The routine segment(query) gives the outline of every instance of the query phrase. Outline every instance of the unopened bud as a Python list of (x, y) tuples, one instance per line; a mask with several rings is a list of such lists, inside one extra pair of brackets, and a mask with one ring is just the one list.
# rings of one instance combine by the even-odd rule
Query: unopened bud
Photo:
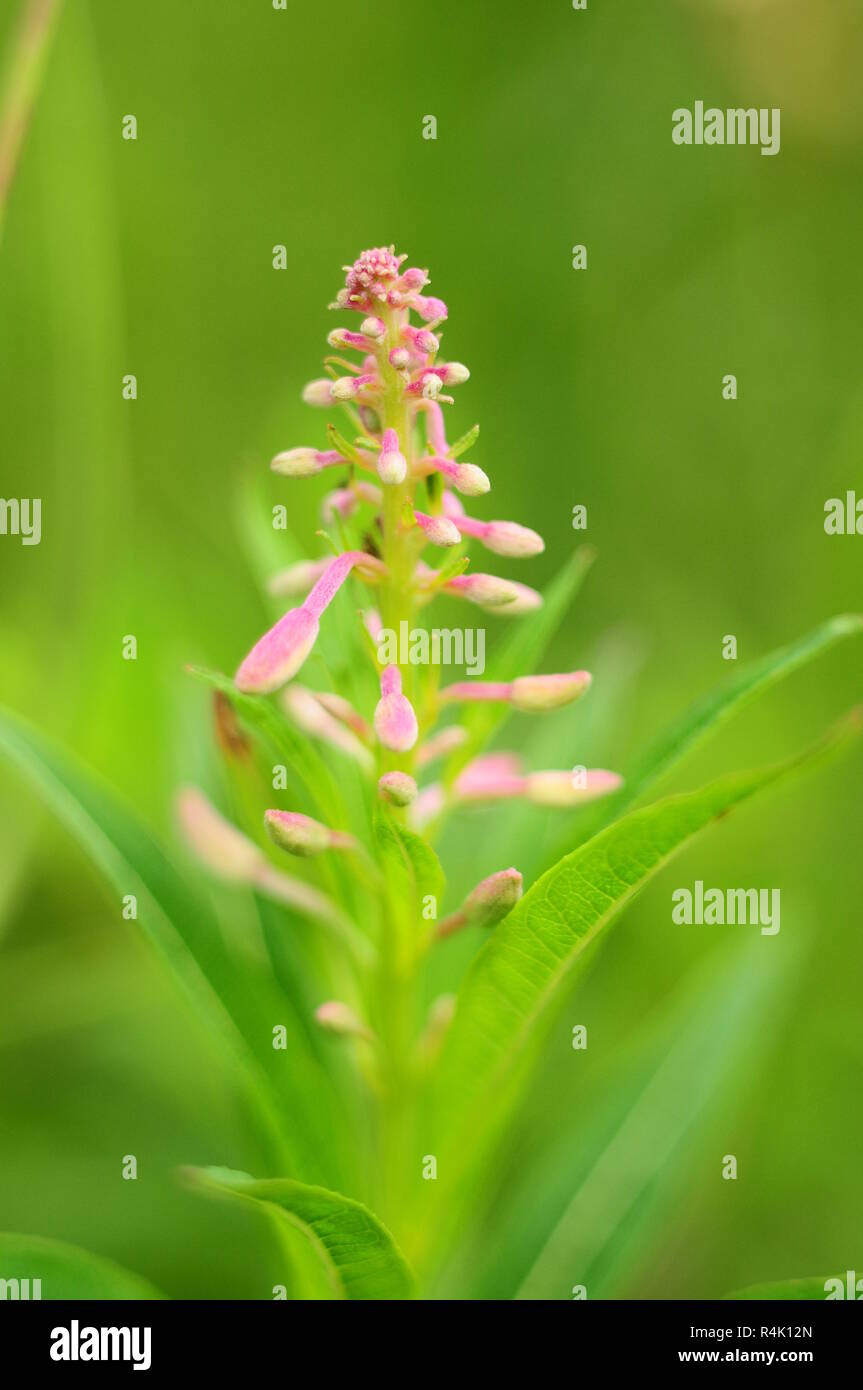
[(342, 1001), (329, 1001), (316, 1008), (315, 1017), (319, 1025), (328, 1031), (338, 1035), (355, 1037), (370, 1041), (374, 1036), (370, 1029), (362, 1021), (351, 1007)]
[(267, 810), (264, 817), (266, 829), (273, 842), (289, 853), (303, 857), (311, 857), (333, 848), (352, 848), (355, 842), (351, 836), (330, 830), (327, 826), (303, 814), (276, 810)]
[(514, 708), (527, 712), (552, 710), (570, 703), (579, 698), (590, 686), (592, 678), (588, 671), (576, 671), (571, 673), (520, 677), (513, 681), (511, 687), (511, 700)]
[(302, 399), (308, 405), (319, 407), (328, 407), (333, 401), (332, 389), (333, 383), (328, 379), (318, 379), (309, 383), (303, 388)]
[(401, 675), (397, 666), (391, 665), (385, 668), (381, 675), (381, 698), (376, 707), (374, 718), (375, 731), (382, 745), (394, 751), (405, 752), (413, 748), (418, 736), (418, 728), (416, 716), (410, 702), (402, 693)]
[(272, 470), (289, 477), (302, 478), (313, 476), (321, 472), (324, 464), (320, 451), (309, 448), (300, 447), (281, 452), (272, 459), (270, 466)]
[(392, 771), (382, 775), (378, 782), (379, 793), (382, 799), (390, 804), (400, 807), (411, 805), (417, 797), (417, 785), (414, 779), (409, 774), (399, 771)]

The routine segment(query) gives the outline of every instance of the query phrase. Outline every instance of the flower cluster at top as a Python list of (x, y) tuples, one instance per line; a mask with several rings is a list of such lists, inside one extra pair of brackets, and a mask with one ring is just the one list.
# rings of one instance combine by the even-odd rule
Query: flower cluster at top
[[(515, 521), (483, 521), (468, 515), (463, 501), (489, 492), (490, 481), (483, 469), (463, 457), (477, 439), (476, 427), (456, 443), (449, 444), (443, 409), (454, 401), (449, 391), (467, 381), (470, 373), (461, 362), (441, 360), (441, 329), (447, 318), (446, 303), (427, 294), (428, 272), (410, 267), (390, 247), (367, 250), (346, 270), (346, 280), (332, 307), (359, 317), (359, 323), (329, 333), (328, 376), (311, 382), (302, 393), (308, 405), (343, 409), (352, 425), (350, 440), (329, 424), (327, 448), (299, 447), (278, 454), (271, 463), (276, 473), (297, 480), (336, 469), (339, 485), (327, 494), (322, 508), (326, 521), (368, 513), (368, 547), (293, 566), (273, 579), (274, 594), (304, 596), (251, 649), (235, 674), (239, 691), (265, 695), (279, 690), (288, 716), (309, 736), (336, 744), (376, 778), (380, 797), (395, 808), (404, 808), (414, 829), (422, 829), (449, 805), (521, 797), (544, 806), (573, 806), (616, 789), (621, 779), (606, 771), (525, 771), (515, 754), (495, 753), (470, 760), (449, 786), (431, 780), (421, 791), (416, 784), (429, 766), (467, 741), (467, 733), (457, 723), (435, 728), (439, 714), (460, 702), (493, 701), (536, 712), (557, 708), (578, 698), (590, 686), (590, 674), (582, 670), (546, 675), (519, 674), (507, 682), (463, 681), (436, 690), (414, 708), (414, 668), (376, 660), (380, 696), (373, 711), (357, 711), (339, 693), (312, 691), (295, 680), (314, 646), (327, 607), (350, 574), (370, 591), (370, 602), (362, 617), (374, 642), (383, 630), (395, 631), (441, 592), (503, 616), (518, 616), (540, 607), (542, 596), (529, 586), (469, 568), (464, 548), (474, 540), (493, 555), (529, 558), (545, 549), (540, 535)], [(352, 850), (354, 839), (292, 812), (267, 811), (266, 828), (279, 847), (299, 855)], [(465, 921), (498, 920), (520, 895), (521, 875), (511, 868), (484, 881), (438, 933), (444, 935)], [(208, 815), (197, 802), (190, 813), (200, 843), (200, 821)], [(442, 564), (429, 563), (428, 553), (443, 551)]]

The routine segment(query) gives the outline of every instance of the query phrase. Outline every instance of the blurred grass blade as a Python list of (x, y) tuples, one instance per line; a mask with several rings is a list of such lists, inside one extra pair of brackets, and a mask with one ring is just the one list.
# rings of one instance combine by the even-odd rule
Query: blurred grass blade
[(217, 1168), (187, 1170), (187, 1177), (194, 1188), (207, 1195), (256, 1204), (278, 1223), (285, 1222), (301, 1230), (313, 1244), (327, 1271), (333, 1298), (351, 1300), (405, 1300), (414, 1296), (413, 1276), (389, 1233), (379, 1220), (363, 1205), (338, 1193), (284, 1179), (256, 1180), (245, 1174)]
[(854, 711), (815, 746), (767, 769), (729, 775), (697, 791), (672, 797), (629, 814), (560, 861), (533, 885), (474, 961), (459, 992), (455, 1018), (442, 1058), (437, 1084), (442, 1131), (454, 1174), (481, 1150), (481, 1129), (490, 1129), (513, 1094), (563, 992), (582, 963), (588, 946), (613, 922), (629, 899), (694, 834), (757, 792), (844, 745), (861, 727), (860, 711)]
[[(863, 615), (846, 614), (833, 617), (802, 638), (745, 667), (731, 679), (695, 703), (646, 753), (627, 776), (620, 792), (592, 806), (579, 820), (577, 840), (580, 844), (630, 807), (695, 746), (718, 730), (744, 705), (847, 637), (863, 634)], [(573, 838), (571, 834), (559, 853), (572, 846)]]
[[(826, 1301), (829, 1292), (826, 1286), (832, 1281), (835, 1289), (846, 1290), (846, 1275), (835, 1275), (822, 1277), (808, 1277), (783, 1281), (770, 1282), (748, 1287), (725, 1295), (725, 1301), (733, 1300)], [(855, 1292), (845, 1294), (834, 1292), (833, 1297), (860, 1298)]]
[(669, 1239), (691, 1176), (682, 1162), (697, 1123), (702, 1131), (708, 1106), (722, 1105), (731, 1091), (737, 1103), (757, 1070), (758, 1052), (773, 1038), (788, 959), (776, 957), (757, 939), (744, 950), (729, 951), (718, 964), (712, 955), (650, 1035), (639, 1038), (624, 1075), (606, 1079), (605, 1095), (577, 1132), (568, 1133), (569, 1162), (560, 1170), (561, 1179), (576, 1180), (576, 1188), (517, 1293), (518, 1299), (570, 1299), (573, 1282), (585, 1285), (589, 1299), (626, 1296), (626, 1282), (655, 1249), (660, 1225), (659, 1244)]
[[(293, 1038), (290, 1067), (279, 1066), (278, 1057), (271, 1045), (271, 1024), (285, 1013), (283, 1001), (265, 979), (255, 980), (248, 962), (240, 973), (225, 946), (207, 901), (192, 889), (146, 828), (108, 785), (12, 712), (0, 709), (0, 749), (26, 774), (117, 893), (119, 897), (133, 892), (138, 901), (138, 922), (172, 970), (187, 997), (206, 1022), (223, 1039), (246, 1080), (262, 1118), (267, 1122), (275, 1160), (295, 1171), (342, 1175), (336, 1161), (337, 1106), (324, 1069), (301, 1050), (299, 1033)], [(290, 1106), (292, 1122), (289, 1132), (275, 1098), (277, 1094)], [(272, 1089), (265, 1084), (269, 1073)]]
[[(507, 681), (523, 675), (533, 673), (578, 591), (595, 557), (595, 553), (590, 546), (581, 546), (543, 592), (543, 607), (523, 618), (512, 620), (515, 624), (510, 634), (488, 660), (483, 679), (490, 682)], [(490, 739), (511, 712), (506, 704), (478, 703), (464, 708), (460, 721), (468, 733), (468, 740), (447, 760), (446, 781), (450, 782)]]
[(2, 237), (10, 191), (39, 90), (50, 43), (61, 6), (61, 0), (24, 0), (18, 24), (4, 66), (3, 80), (0, 89), (0, 242)]
[[(81, 1248), (58, 1241), (37, 1236), (0, 1232), (0, 1278), (6, 1281), (7, 1289), (11, 1280), (21, 1281), (29, 1280), (29, 1298), (39, 1297), (43, 1300), (158, 1300), (165, 1297), (145, 1280), (104, 1258)], [(33, 1280), (41, 1280), (41, 1293), (35, 1296), (33, 1292)]]

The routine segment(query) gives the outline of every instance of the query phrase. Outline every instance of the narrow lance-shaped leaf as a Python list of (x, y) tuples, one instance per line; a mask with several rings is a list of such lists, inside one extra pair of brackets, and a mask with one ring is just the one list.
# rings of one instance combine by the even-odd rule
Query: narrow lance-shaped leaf
[(696, 792), (679, 795), (631, 813), (564, 858), (537, 881), (475, 959), (460, 990), (455, 1019), (443, 1056), (438, 1081), (442, 1132), (447, 1136), (454, 1166), (467, 1161), (483, 1125), (488, 1124), (542, 1036), (556, 1001), (583, 959), (585, 950), (614, 919), (628, 900), (696, 832), (760, 790), (837, 748), (860, 729), (861, 715), (856, 710), (814, 747), (770, 768), (727, 776)]
[(278, 1223), (287, 1222), (304, 1233), (314, 1246), (327, 1272), (334, 1297), (338, 1299), (383, 1301), (410, 1299), (414, 1294), (413, 1276), (390, 1234), (380, 1221), (362, 1204), (335, 1192), (285, 1179), (256, 1180), (245, 1174), (223, 1169), (188, 1169), (187, 1176), (191, 1184), (205, 1194), (254, 1204)]
[[(239, 1065), (268, 1129), (275, 1157), (294, 1172), (316, 1171), (341, 1177), (332, 1140), (336, 1124), (335, 1098), (323, 1069), (295, 1047), (291, 1067), (278, 1069), (279, 1087), (266, 1085), (266, 1067), (277, 1068), (279, 1059), (271, 1045), (271, 1023), (282, 1011), (266, 980), (239, 975), (222, 939), (217, 922), (205, 898), (195, 892), (137, 816), (110, 787), (67, 752), (11, 712), (0, 710), (0, 749), (26, 774), (119, 895), (134, 893), (138, 900), (138, 921), (207, 1025), (225, 1040), (230, 1057)], [(288, 1098), (295, 1120), (289, 1131), (282, 1121), (280, 1096)]]

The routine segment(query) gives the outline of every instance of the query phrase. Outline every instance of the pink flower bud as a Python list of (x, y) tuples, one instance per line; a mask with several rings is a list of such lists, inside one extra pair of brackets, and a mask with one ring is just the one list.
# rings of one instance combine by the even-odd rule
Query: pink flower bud
[(444, 320), (449, 316), (446, 304), (439, 299), (432, 297), (424, 297), (416, 294), (412, 302), (416, 311), (425, 322)]
[(442, 938), (465, 926), (491, 927), (497, 925), (511, 910), (522, 896), (523, 878), (520, 872), (513, 867), (496, 873), (480, 882), (466, 898), (461, 908), (439, 924), (436, 934), (438, 938)]
[(397, 370), (401, 371), (408, 367), (410, 360), (410, 355), (407, 349), (402, 347), (398, 347), (391, 350), (388, 357), (391, 366)]
[(403, 482), (407, 474), (407, 464), (403, 455), (400, 451), (397, 432), (393, 429), (386, 429), (383, 435), (381, 452), (378, 457), (377, 467), (379, 476), (384, 483), (391, 485), (397, 485)]
[(379, 560), (360, 551), (348, 551), (338, 556), (330, 562), (310, 592), (303, 605), (288, 612), (258, 642), (242, 663), (235, 676), (236, 687), (244, 692), (266, 694), (279, 689), (299, 671), (315, 643), (319, 629), (319, 618), (347, 577), (353, 567), (358, 566), (384, 573), (387, 569)]
[(499, 610), (505, 616), (519, 616), (525, 613), (533, 611), (541, 607), (543, 603), (542, 595), (537, 591), (526, 585), (515, 581), (510, 581), (510, 587), (514, 594), (513, 601)]
[(592, 678), (589, 672), (581, 670), (569, 673), (521, 677), (512, 682), (510, 698), (515, 709), (527, 712), (552, 710), (568, 704), (576, 700), (589, 688)]
[(535, 804), (548, 807), (567, 807), (576, 806), (614, 792), (622, 785), (622, 779), (618, 774), (600, 769), (590, 769), (581, 777), (568, 771), (545, 771), (528, 774), (525, 780), (525, 793), (528, 800)]
[(430, 516), (422, 512), (415, 510), (414, 514), (419, 525), (430, 543), (442, 547), (448, 547), (459, 544), (461, 537), (458, 529), (451, 520), (443, 516)]
[(385, 336), (386, 332), (386, 326), (381, 318), (374, 316), (365, 318), (361, 326), (361, 331), (366, 337), (377, 340)]
[(327, 407), (331, 405), (333, 400), (332, 389), (333, 384), (329, 378), (313, 380), (305, 386), (302, 393), (302, 400), (309, 405), (319, 407)]
[(270, 809), (265, 812), (265, 824), (268, 834), (275, 844), (292, 854), (303, 857), (312, 857), (330, 849), (349, 849), (355, 847), (356, 842), (352, 836), (332, 830), (314, 819), (303, 814)]
[(515, 522), (503, 521), (483, 522), (465, 515), (463, 506), (451, 492), (444, 492), (443, 512), (451, 518), (462, 534), (478, 539), (491, 551), (506, 557), (519, 558), (542, 553), (545, 547), (542, 537), (534, 531)]
[(417, 796), (417, 785), (415, 781), (410, 775), (400, 771), (392, 771), (382, 775), (378, 782), (379, 794), (384, 801), (399, 807), (405, 807), (413, 803)]
[[(461, 463), (436, 455), (422, 457), (419, 461), (418, 472), (439, 471), (459, 492), (469, 496), (482, 495), (490, 490), (490, 482), (484, 471), (476, 465)], [(458, 499), (453, 499), (443, 508), (450, 517), (463, 530), (459, 517), (464, 517), (463, 508), (460, 514), (453, 508)]]
[(341, 1036), (350, 1036), (369, 1041), (373, 1040), (374, 1034), (362, 1021), (351, 1007), (342, 1001), (329, 1001), (316, 1008), (315, 1017), (319, 1025), (328, 1031)]
[(418, 735), (417, 718), (409, 701), (402, 693), (401, 675), (398, 666), (390, 665), (385, 668), (380, 677), (381, 698), (376, 707), (374, 718), (375, 729), (379, 740), (383, 746), (398, 752), (406, 752), (415, 745)]
[(445, 804), (445, 793), (441, 783), (433, 783), (420, 790), (416, 800), (410, 808), (408, 814), (409, 824), (414, 831), (420, 832), (443, 811)]
[(235, 677), (236, 687), (243, 692), (265, 694), (276, 690), (286, 683), (299, 671), (313, 647), (319, 632), (318, 618), (303, 605), (289, 611), (257, 643), (238, 668)]
[(525, 788), (525, 778), (522, 772), (522, 764), (517, 755), (506, 753), (496, 753), (477, 758), (465, 767), (455, 782), (454, 790), (458, 801), (471, 803), (510, 798), (522, 795)]
[(353, 348), (364, 351), (368, 350), (370, 346), (368, 339), (363, 334), (339, 328), (331, 331), (328, 335), (327, 341), (329, 346), (336, 348)]
[(428, 282), (428, 275), (427, 271), (417, 268), (409, 268), (402, 273), (401, 280), (403, 285), (406, 290), (410, 292), (415, 292), (425, 286)]
[(324, 465), (324, 455), (319, 451), (309, 448), (300, 447), (279, 453), (272, 460), (270, 466), (272, 470), (289, 477), (302, 478), (316, 475), (321, 472)]
[(315, 692), (315, 697), (320, 705), (330, 714), (344, 724), (361, 739), (365, 740), (371, 738), (371, 730), (366, 722), (347, 700), (340, 695), (329, 692)]
[(457, 576), (446, 583), (445, 589), (484, 608), (501, 607), (513, 603), (517, 596), (513, 582), (489, 574), (477, 573), (477, 574)]

